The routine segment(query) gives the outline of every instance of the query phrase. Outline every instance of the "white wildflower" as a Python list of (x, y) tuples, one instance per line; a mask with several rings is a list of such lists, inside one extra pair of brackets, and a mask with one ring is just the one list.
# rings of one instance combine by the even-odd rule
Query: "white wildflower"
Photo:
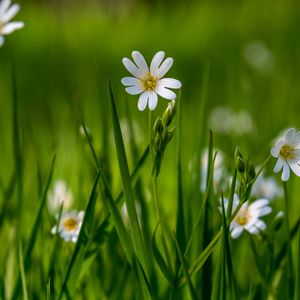
[(285, 132), (284, 136), (280, 137), (277, 141), (275, 145), (271, 150), (271, 154), (273, 157), (278, 158), (277, 162), (274, 168), (274, 172), (276, 173), (283, 169), (281, 179), (284, 181), (288, 181), (290, 174), (290, 168), (298, 176), (300, 176), (300, 132), (295, 130), (294, 128), (290, 128)]
[(78, 212), (74, 210), (70, 212), (64, 211), (62, 213), (58, 228), (57, 230), (57, 226), (54, 226), (51, 231), (52, 234), (59, 233), (62, 238), (67, 242), (71, 241), (74, 243), (77, 241), (80, 231), (85, 212), (83, 211)]
[[(238, 238), (244, 230), (245, 230), (252, 234), (257, 235), (262, 231), (266, 229), (266, 223), (259, 218), (271, 213), (272, 209), (269, 205), (269, 199), (258, 199), (250, 204), (247, 200), (241, 207), (239, 211), (232, 221), (230, 225), (230, 229), (232, 238)], [(232, 212), (234, 212), (239, 203), (239, 199), (237, 194), (235, 194), (233, 203)], [(227, 212), (228, 204), (228, 198), (224, 198), (224, 204), (225, 212)]]
[(278, 184), (274, 177), (265, 177), (262, 173), (257, 179), (254, 184), (252, 188), (252, 196), (257, 197), (263, 197), (268, 199), (271, 200), (277, 197), (282, 197), (283, 193), (282, 189)]
[(11, 5), (11, 0), (2, 0), (0, 3), (0, 48), (4, 43), (4, 37), (2, 36), (10, 34), (16, 30), (24, 27), (24, 23), (18, 21), (10, 22), (10, 20), (14, 18), (17, 13), (19, 12), (20, 8), (19, 4), (15, 4)]
[(162, 50), (156, 53), (152, 60), (149, 68), (142, 54), (137, 51), (132, 51), (132, 57), (134, 62), (127, 58), (123, 58), (122, 61), (125, 67), (134, 77), (124, 77), (121, 81), (124, 86), (126, 86), (126, 92), (132, 95), (136, 95), (140, 94), (138, 102), (138, 110), (143, 111), (147, 105), (151, 111), (156, 108), (158, 100), (158, 95), (166, 99), (171, 100), (176, 99), (176, 94), (168, 88), (177, 89), (181, 88), (181, 82), (172, 78), (163, 78), (170, 69), (173, 63), (173, 59), (169, 57), (163, 61), (165, 54)]

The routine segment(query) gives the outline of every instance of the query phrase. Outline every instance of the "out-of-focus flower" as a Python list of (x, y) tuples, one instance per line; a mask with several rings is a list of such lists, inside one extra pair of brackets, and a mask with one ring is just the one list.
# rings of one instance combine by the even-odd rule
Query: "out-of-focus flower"
[(300, 176), (300, 132), (298, 132), (293, 128), (289, 128), (282, 137), (279, 137), (275, 145), (271, 150), (271, 155), (276, 158), (278, 158), (277, 162), (274, 168), (274, 172), (276, 173), (283, 169), (281, 177), (282, 181), (288, 181), (290, 174), (290, 168), (298, 176)]
[(57, 226), (54, 226), (51, 231), (52, 234), (59, 233), (62, 238), (67, 242), (71, 241), (74, 243), (77, 241), (82, 224), (85, 212), (83, 211), (78, 212), (74, 210), (74, 211), (69, 212), (65, 211), (62, 212), (61, 218), (57, 230)]
[(147, 105), (151, 111), (156, 108), (158, 100), (158, 95), (166, 99), (171, 100), (176, 99), (176, 94), (168, 88), (177, 89), (181, 88), (181, 82), (172, 78), (163, 78), (170, 69), (173, 63), (173, 59), (169, 57), (163, 61), (165, 54), (162, 50), (156, 53), (152, 60), (149, 68), (142, 54), (137, 51), (132, 51), (132, 57), (134, 62), (127, 58), (123, 58), (122, 61), (125, 67), (134, 77), (124, 77), (121, 81), (124, 86), (126, 86), (126, 92), (132, 95), (136, 95), (140, 94), (138, 102), (138, 110), (143, 111)]
[(252, 188), (252, 196), (258, 198), (262, 197), (271, 200), (274, 198), (278, 197), (282, 197), (283, 193), (282, 187), (280, 187), (274, 177), (264, 177), (262, 173), (257, 179), (254, 184)]
[(4, 37), (2, 36), (10, 34), (16, 30), (24, 27), (24, 23), (22, 22), (10, 22), (11, 19), (14, 18), (20, 9), (20, 8), (19, 4), (15, 4), (11, 5), (11, 0), (2, 0), (0, 3), (0, 48), (4, 43)]
[[(230, 225), (230, 229), (232, 238), (238, 238), (244, 230), (245, 230), (252, 234), (257, 235), (261, 231), (266, 230), (266, 223), (259, 218), (271, 213), (272, 209), (269, 205), (269, 199), (259, 199), (249, 204), (247, 200), (241, 207), (239, 211), (232, 221)], [(233, 213), (239, 203), (239, 199), (237, 194), (235, 194), (233, 204), (232, 211)], [(224, 198), (224, 204), (225, 212), (227, 212), (228, 206), (228, 198)]]
[(212, 130), (219, 133), (234, 135), (238, 136), (250, 133), (253, 129), (253, 122), (250, 114), (246, 111), (242, 110), (238, 112), (234, 112), (229, 108), (220, 106), (213, 109), (210, 115), (209, 120), (209, 125)]
[[(224, 176), (225, 171), (224, 166), (224, 157), (222, 152), (218, 150), (217, 149), (217, 154), (214, 165), (213, 174), (213, 182), (212, 182), (215, 189), (221, 188), (220, 187), (221, 183)], [(201, 191), (205, 191), (207, 183), (208, 162), (208, 149), (206, 148), (202, 151), (201, 162)]]
[(48, 208), (51, 214), (56, 214), (59, 210), (63, 202), (63, 208), (68, 210), (71, 206), (73, 202), (73, 197), (72, 193), (65, 182), (62, 180), (56, 180), (52, 189), (48, 193), (47, 198), (47, 202)]
[(273, 56), (271, 52), (265, 44), (259, 41), (253, 41), (246, 46), (244, 52), (244, 57), (245, 59), (252, 68), (258, 71), (263, 74), (269, 74), (273, 69), (274, 64), (274, 60)]

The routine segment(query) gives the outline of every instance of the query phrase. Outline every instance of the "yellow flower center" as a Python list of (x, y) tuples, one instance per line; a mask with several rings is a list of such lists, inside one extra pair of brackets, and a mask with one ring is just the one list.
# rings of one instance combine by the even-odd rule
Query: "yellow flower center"
[(69, 231), (73, 231), (77, 229), (78, 227), (78, 223), (76, 219), (72, 218), (67, 218), (67, 219), (63, 221), (63, 226), (65, 230)]
[(157, 82), (157, 78), (153, 76), (149, 73), (147, 75), (146, 74), (142, 80), (143, 86), (143, 88), (146, 90), (154, 90), (156, 86)]
[(235, 222), (242, 226), (246, 225), (249, 221), (251, 217), (251, 216), (248, 211), (247, 209), (243, 209), (245, 210), (241, 210), (235, 218), (234, 217)]
[(280, 152), (280, 156), (283, 158), (291, 159), (295, 158), (295, 154), (294, 149), (292, 146), (285, 144), (281, 147)]

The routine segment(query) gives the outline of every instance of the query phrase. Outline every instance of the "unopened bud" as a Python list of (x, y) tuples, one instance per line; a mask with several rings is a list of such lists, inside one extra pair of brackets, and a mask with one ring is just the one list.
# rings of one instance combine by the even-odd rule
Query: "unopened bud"
[(250, 165), (249, 169), (248, 170), (248, 177), (250, 181), (255, 178), (256, 174), (255, 168), (254, 165)]
[(164, 128), (163, 124), (162, 123), (161, 117), (158, 117), (155, 122), (153, 128), (153, 136), (157, 135), (155, 134), (158, 133), (162, 133), (162, 132)]
[(171, 123), (175, 115), (176, 111), (176, 101), (174, 100), (172, 100), (168, 105), (162, 117), (162, 122), (165, 127), (168, 127)]
[(237, 171), (242, 174), (245, 172), (245, 163), (243, 159), (239, 156), (237, 156), (236, 159), (235, 163)]
[(239, 147), (237, 145), (235, 152), (235, 158), (239, 158), (238, 157), (242, 159), (243, 159), (243, 156), (241, 152)]

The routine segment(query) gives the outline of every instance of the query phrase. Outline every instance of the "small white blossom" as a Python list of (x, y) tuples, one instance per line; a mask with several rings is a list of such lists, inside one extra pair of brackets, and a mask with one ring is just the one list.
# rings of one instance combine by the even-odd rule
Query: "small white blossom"
[(11, 5), (11, 0), (2, 0), (0, 3), (0, 48), (4, 43), (4, 35), (7, 35), (13, 32), (18, 29), (20, 29), (24, 27), (24, 23), (22, 22), (10, 22), (11, 19), (14, 18), (20, 9), (20, 8), (19, 4), (15, 4)]
[[(250, 204), (247, 200), (241, 207), (239, 211), (232, 221), (230, 225), (230, 229), (232, 238), (238, 238), (244, 230), (245, 230), (252, 234), (257, 235), (261, 231), (266, 230), (266, 223), (259, 218), (271, 213), (272, 209), (269, 205), (269, 199), (258, 199)], [(234, 212), (239, 203), (239, 199), (237, 194), (235, 194), (233, 203), (232, 212)], [(225, 212), (227, 212), (228, 204), (228, 198), (224, 198), (224, 204)]]
[(67, 242), (71, 241), (74, 243), (77, 241), (82, 224), (82, 223), (84, 216), (84, 211), (77, 212), (75, 210), (70, 212), (64, 211), (62, 213), (59, 225), (57, 231), (57, 226), (54, 226), (51, 231), (52, 235), (58, 232), (63, 239)]
[(48, 192), (47, 197), (47, 205), (49, 210), (52, 215), (56, 214), (59, 210), (63, 202), (63, 208), (68, 210), (71, 206), (73, 202), (73, 196), (71, 191), (63, 180), (56, 180), (54, 183), (53, 189)]
[(165, 53), (162, 51), (157, 52), (153, 58), (149, 68), (142, 54), (137, 51), (133, 51), (132, 54), (133, 61), (124, 57), (122, 61), (125, 67), (134, 77), (124, 77), (121, 81), (124, 86), (126, 86), (125, 91), (131, 95), (136, 95), (140, 94), (138, 102), (138, 109), (141, 111), (145, 110), (148, 103), (149, 110), (153, 111), (156, 108), (158, 100), (158, 95), (166, 99), (171, 100), (176, 99), (176, 94), (168, 88), (177, 89), (181, 88), (181, 82), (172, 78), (163, 78), (170, 69), (173, 63), (173, 59), (169, 57), (164, 60)]
[(283, 169), (281, 179), (284, 181), (288, 181), (290, 174), (290, 168), (298, 176), (300, 176), (300, 132), (295, 130), (294, 128), (290, 128), (285, 132), (284, 136), (280, 137), (277, 141), (275, 145), (271, 150), (271, 154), (273, 157), (278, 158), (277, 162), (274, 168), (274, 172), (276, 173)]

